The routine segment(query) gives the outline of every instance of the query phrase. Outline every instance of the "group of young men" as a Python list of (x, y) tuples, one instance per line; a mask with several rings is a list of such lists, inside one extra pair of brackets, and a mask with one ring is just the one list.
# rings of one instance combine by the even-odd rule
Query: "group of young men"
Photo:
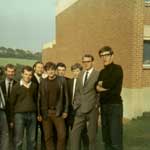
[[(69, 78), (65, 77), (66, 65), (62, 63), (55, 64), (54, 62), (47, 62), (44, 66), (42, 62), (36, 62), (33, 67), (27, 66), (23, 66), (21, 74), (21, 78), (18, 82), (14, 80), (16, 69), (12, 64), (5, 65), (5, 78), (0, 83), (0, 150), (23, 150), (24, 137), (26, 137), (26, 150), (38, 150), (40, 145), (40, 150), (81, 150), (81, 146), (85, 150), (96, 150), (96, 138), (98, 127), (99, 107), (101, 112), (101, 117), (102, 133), (105, 150), (123, 150), (122, 133), (123, 132), (122, 125), (122, 119), (123, 113), (122, 100), (120, 95), (122, 87), (123, 75), (121, 66), (113, 63), (113, 52), (111, 47), (105, 46), (99, 50), (99, 55), (103, 62), (104, 68), (99, 72), (94, 69), (94, 57), (89, 54), (82, 55), (82, 64), (76, 63), (70, 67), (71, 69), (73, 77)], [(39, 137), (41, 142), (39, 145)], [(3, 74), (1, 69), (0, 74)]]

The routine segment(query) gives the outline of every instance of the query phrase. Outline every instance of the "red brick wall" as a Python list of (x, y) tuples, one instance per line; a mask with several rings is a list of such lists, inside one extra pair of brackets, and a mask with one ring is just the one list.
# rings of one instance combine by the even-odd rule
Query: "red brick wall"
[[(143, 0), (134, 0), (136, 1), (128, 0), (114, 0), (116, 1), (108, 0), (103, 1), (99, 0), (83, 0), (78, 2), (58, 16), (57, 17), (57, 36), (56, 43), (55, 47), (51, 49), (47, 49), (43, 50), (43, 61), (45, 62), (49, 60), (56, 61), (54, 62), (62, 61), (66, 63), (69, 71), (71, 64), (81, 61), (81, 56), (85, 53), (92, 53), (95, 57), (95, 65), (99, 70), (102, 66), (100, 60), (98, 56), (98, 51), (102, 46), (107, 45), (111, 46), (115, 53), (115, 62), (121, 64), (124, 70), (124, 87), (135, 88), (140, 88), (142, 84), (142, 78), (143, 44), (143, 19), (144, 21), (143, 11), (144, 5)], [(70, 73), (68, 70), (68, 76)]]
[(146, 25), (150, 25), (150, 7), (144, 7), (144, 24)]

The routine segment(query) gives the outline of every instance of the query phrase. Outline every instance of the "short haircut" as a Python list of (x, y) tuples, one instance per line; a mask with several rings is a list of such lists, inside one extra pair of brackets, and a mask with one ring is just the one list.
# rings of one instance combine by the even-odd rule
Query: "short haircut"
[(8, 68), (13, 69), (16, 71), (16, 67), (12, 64), (7, 64), (5, 67), (5, 72)]
[(107, 46), (105, 46), (101, 48), (98, 53), (99, 53), (100, 56), (101, 54), (101, 53), (105, 52), (109, 52), (111, 56), (113, 53), (114, 55), (114, 53), (111, 47)]
[(23, 66), (22, 70), (21, 71), (23, 74), (25, 70), (29, 72), (32, 72), (33, 74), (33, 68), (32, 67), (27, 65), (28, 66)]
[(55, 70), (56, 70), (56, 64), (52, 62), (47, 62), (44, 67), (44, 68), (46, 71), (50, 69)]
[(44, 64), (40, 61), (38, 61), (34, 63), (33, 68), (35, 68), (37, 64), (42, 64), (42, 65)]
[(2, 67), (0, 67), (0, 77), (3, 76), (3, 72), (4, 74)]
[(81, 72), (83, 68), (81, 64), (77, 63), (73, 64), (71, 67), (71, 71), (72, 71), (76, 69), (80, 69)]
[(56, 64), (58, 65), (56, 66), (57, 68), (60, 67), (64, 67), (66, 70), (66, 65), (64, 63), (60, 62)]
[(86, 54), (82, 56), (82, 60), (86, 57), (92, 58), (90, 59), (93, 61), (94, 61), (94, 57), (90, 54)]

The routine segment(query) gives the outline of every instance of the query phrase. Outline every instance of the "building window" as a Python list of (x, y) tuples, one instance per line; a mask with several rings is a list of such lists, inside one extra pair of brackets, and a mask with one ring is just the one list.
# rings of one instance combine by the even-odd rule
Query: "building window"
[(150, 0), (143, 0), (145, 1), (145, 5), (146, 7), (150, 7)]
[(143, 60), (143, 67), (146, 68), (150, 68), (150, 25), (144, 25), (144, 45)]

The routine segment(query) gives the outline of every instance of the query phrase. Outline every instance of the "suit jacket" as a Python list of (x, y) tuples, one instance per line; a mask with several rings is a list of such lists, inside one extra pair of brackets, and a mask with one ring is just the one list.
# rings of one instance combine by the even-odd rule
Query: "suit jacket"
[[(10, 118), (10, 103), (9, 99), (7, 95), (6, 88), (5, 79), (1, 81), (0, 85), (5, 99), (6, 105), (6, 112), (8, 120), (9, 122)], [(12, 89), (14, 86), (14, 85), (18, 82), (14, 80), (13, 81)]]
[(69, 79), (67, 83), (68, 87), (68, 94), (69, 102), (69, 106), (73, 105), (72, 104), (72, 100), (73, 92), (73, 85), (74, 79), (72, 78), (73, 79)]
[(37, 86), (38, 88), (39, 86), (39, 84), (37, 79), (34, 74), (32, 77), (32, 82), (34, 82)]
[(94, 69), (93, 70), (90, 75), (86, 82), (86, 85), (83, 85), (83, 79), (84, 71), (82, 71), (79, 75), (79, 76), (77, 80), (75, 93), (74, 100), (74, 109), (75, 109), (80, 112), (83, 113), (87, 113), (91, 111), (94, 107), (97, 107), (98, 103), (98, 95), (96, 91), (96, 84), (99, 74), (99, 72)]

